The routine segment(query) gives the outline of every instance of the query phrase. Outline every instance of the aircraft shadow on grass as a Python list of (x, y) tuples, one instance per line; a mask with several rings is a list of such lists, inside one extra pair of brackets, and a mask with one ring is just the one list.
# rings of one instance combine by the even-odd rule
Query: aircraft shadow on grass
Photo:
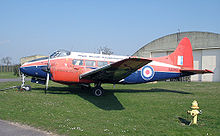
[[(161, 92), (165, 92), (183, 94), (193, 94), (191, 93), (190, 93), (182, 91), (170, 90), (157, 88), (148, 90), (135, 90), (129, 89), (109, 89), (105, 90), (105, 95), (100, 97), (92, 96), (90, 91), (88, 90), (83, 90), (79, 88), (65, 87), (49, 87), (47, 94), (56, 94), (65, 95), (72, 94), (77, 95), (98, 107), (99, 108), (105, 110), (121, 110), (125, 109), (118, 99), (114, 94), (115, 93), (143, 93), (156, 92), (154, 93)], [(44, 90), (44, 88), (33, 88), (33, 90)]]

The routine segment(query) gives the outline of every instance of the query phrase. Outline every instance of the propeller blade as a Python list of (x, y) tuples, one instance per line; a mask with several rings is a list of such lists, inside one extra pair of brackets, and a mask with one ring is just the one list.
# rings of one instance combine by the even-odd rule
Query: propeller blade
[(47, 73), (46, 84), (46, 91), (48, 89), (49, 79), (49, 73)]
[(48, 56), (48, 60), (47, 69), (46, 73), (47, 72), (46, 82), (45, 93), (46, 95), (46, 91), (48, 88), (49, 83), (50, 69), (50, 56)]
[(48, 60), (47, 67), (48, 72), (50, 72), (50, 56), (48, 56)]

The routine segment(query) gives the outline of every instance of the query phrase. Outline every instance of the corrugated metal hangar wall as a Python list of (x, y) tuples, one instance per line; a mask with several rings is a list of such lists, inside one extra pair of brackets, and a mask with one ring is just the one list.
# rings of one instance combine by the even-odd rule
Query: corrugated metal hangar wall
[(165, 56), (169, 54), (174, 51), (177, 46), (179, 42), (182, 38), (187, 37), (190, 39), (192, 46), (193, 50), (194, 64), (194, 68), (197, 69), (207, 69), (211, 70), (215, 73), (214, 74), (210, 74), (196, 75), (191, 76), (191, 81), (210, 81), (219, 82), (220, 80), (220, 34), (213, 33), (207, 32), (183, 32), (179, 33), (176, 33), (165, 36), (155, 40), (151, 42), (144, 46), (135, 53), (134, 56), (147, 57), (158, 57)]

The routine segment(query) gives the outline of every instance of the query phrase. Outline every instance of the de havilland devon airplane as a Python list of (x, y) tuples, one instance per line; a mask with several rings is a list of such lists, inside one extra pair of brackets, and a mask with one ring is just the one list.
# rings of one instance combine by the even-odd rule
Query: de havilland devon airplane
[(196, 74), (213, 73), (212, 71), (206, 69), (204, 70), (198, 70), (194, 69), (193, 64), (193, 57), (191, 44), (189, 39), (185, 37), (180, 42), (178, 46), (175, 51), (171, 54), (167, 56), (154, 58), (143, 58), (131, 56), (131, 57), (126, 56), (108, 55), (88, 53), (72, 52), (67, 51), (63, 50), (58, 50), (48, 57), (34, 60), (24, 63), (20, 68), (21, 73), (22, 71), (23, 82), (21, 86), (24, 90), (29, 90), (30, 86), (24, 85), (24, 80), (25, 76), (29, 76), (33, 77), (32, 82), (36, 83), (45, 84), (47, 89), (49, 80), (63, 84), (70, 85), (74, 85), (76, 84), (86, 86), (89, 88), (91, 83), (95, 84), (94, 88), (90, 89), (95, 96), (99, 96), (103, 95), (104, 91), (101, 85), (102, 83), (123, 84), (135, 84), (144, 83), (174, 78), (192, 75)]

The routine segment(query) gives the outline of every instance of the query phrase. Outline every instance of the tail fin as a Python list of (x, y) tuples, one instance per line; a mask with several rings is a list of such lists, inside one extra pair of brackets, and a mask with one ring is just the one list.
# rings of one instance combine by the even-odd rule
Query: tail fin
[(165, 63), (170, 64), (181, 67), (180, 72), (185, 73), (188, 75), (198, 74), (213, 73), (211, 70), (206, 70), (208, 69), (202, 70), (198, 70), (194, 69), (193, 63), (193, 59), (192, 48), (190, 41), (187, 37), (186, 37), (182, 39), (176, 49), (173, 53), (167, 56), (155, 58), (151, 58), (151, 60), (159, 61)]
[(193, 62), (192, 47), (190, 41), (187, 37), (186, 37), (182, 39), (176, 49), (173, 53), (167, 56), (155, 58), (152, 58), (152, 60), (154, 60), (170, 64), (181, 67), (183, 69), (193, 69)]
[(179, 66), (185, 69), (193, 69), (193, 60), (192, 47), (190, 41), (186, 36), (185, 38), (183, 38), (180, 42), (178, 46), (174, 52), (168, 56), (172, 62), (174, 66), (175, 65)]

